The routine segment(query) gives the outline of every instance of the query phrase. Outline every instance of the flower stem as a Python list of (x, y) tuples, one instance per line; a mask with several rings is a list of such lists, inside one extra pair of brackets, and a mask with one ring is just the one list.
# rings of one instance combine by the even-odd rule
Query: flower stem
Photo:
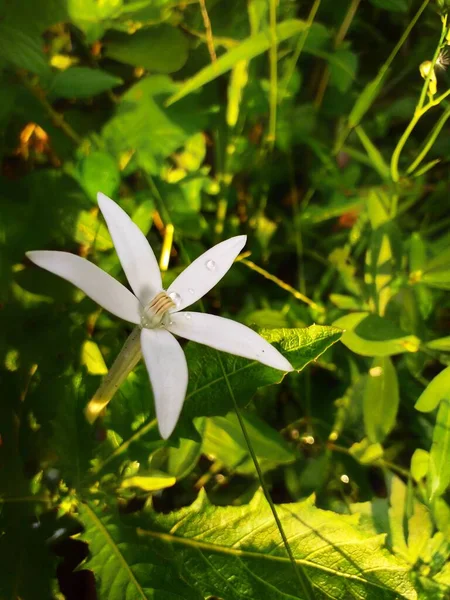
[(136, 326), (133, 330), (121, 350), (108, 373), (99, 388), (85, 408), (85, 415), (88, 422), (92, 424), (111, 400), (120, 386), (137, 364), (142, 356), (140, 344), (140, 327)]
[(281, 537), (287, 553), (293, 567), (301, 588), (304, 600), (314, 600), (314, 594), (306, 574), (301, 566), (297, 564), (280, 519), (263, 477), (262, 472), (256, 454), (254, 450), (247, 430), (231, 385), (226, 372), (219, 352), (217, 352), (218, 360), (231, 398), (234, 406), (235, 411), (251, 457), (253, 462), (265, 497), (269, 505)]

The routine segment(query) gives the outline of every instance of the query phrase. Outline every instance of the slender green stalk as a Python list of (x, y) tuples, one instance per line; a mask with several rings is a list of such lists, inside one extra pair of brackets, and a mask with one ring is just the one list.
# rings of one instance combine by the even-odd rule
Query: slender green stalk
[(433, 145), (436, 139), (446, 122), (449, 117), (450, 119), (450, 106), (441, 116), (419, 154), (418, 154), (416, 158), (407, 169), (406, 173), (410, 174), (414, 172), (426, 156)]
[[(342, 23), (335, 37), (333, 45), (335, 49), (339, 48), (345, 37), (352, 22), (358, 8), (360, 0), (352, 0)], [(318, 86), (316, 97), (314, 103), (316, 107), (320, 107), (330, 78), (330, 69), (328, 64), (326, 64), (322, 73), (321, 79)]]
[(348, 123), (336, 142), (333, 153), (337, 154), (345, 143), (351, 130), (360, 123), (364, 115), (377, 97), (384, 79), (393, 61), (409, 35), (416, 23), (427, 6), (430, 0), (424, 0), (424, 1), (410, 22), (396, 45), (379, 71), (376, 77), (364, 88), (356, 101), (354, 106), (349, 116)]
[(277, 108), (278, 79), (277, 64), (277, 55), (276, 12), (277, 0), (270, 0), (269, 11), (271, 44), (269, 53), (270, 67), (270, 81), (269, 102), (270, 106), (269, 123), (269, 131), (266, 140), (271, 148), (273, 147), (276, 136)]
[(398, 167), (400, 155), (410, 135), (418, 122), (427, 111), (441, 103), (450, 93), (450, 89), (436, 99), (431, 101), (426, 105), (416, 111), (396, 146), (392, 155), (391, 162), (391, 177), (394, 182), (398, 182), (400, 177)]
[(302, 591), (304, 600), (314, 600), (314, 594), (311, 588), (306, 574), (301, 566), (297, 564), (280, 519), (275, 506), (265, 483), (261, 469), (249, 435), (243, 419), (233, 390), (227, 375), (219, 352), (217, 352), (218, 359), (230, 396), (232, 400), (237, 417), (260, 482), (264, 494), (269, 505), (284, 545), (289, 558), (291, 562)]
[(436, 99), (430, 99), (428, 103), (424, 105), (425, 100), (432, 74), (434, 73), (434, 68), (447, 32), (447, 18), (445, 17), (442, 24), (442, 29), (440, 38), (434, 54), (428, 74), (422, 87), (421, 94), (412, 118), (396, 146), (392, 155), (391, 162), (391, 177), (395, 184), (399, 181), (399, 173), (398, 166), (401, 153), (408, 139), (421, 117), (431, 108), (437, 105), (450, 94), (450, 90), (448, 90)]
[(434, 68), (437, 60), (440, 53), (443, 42), (447, 32), (447, 14), (442, 20), (442, 27), (440, 39), (434, 54), (428, 74), (422, 87), (420, 98), (417, 106), (416, 111), (420, 110), (423, 107), (431, 78), (434, 72)]
[(303, 49), (312, 24), (313, 24), (315, 16), (320, 5), (321, 0), (315, 0), (309, 13), (305, 28), (300, 36), (293, 55), (290, 60), (284, 78), (282, 88), (279, 95), (278, 103), (280, 104), (286, 96), (288, 86), (295, 70), (296, 65)]

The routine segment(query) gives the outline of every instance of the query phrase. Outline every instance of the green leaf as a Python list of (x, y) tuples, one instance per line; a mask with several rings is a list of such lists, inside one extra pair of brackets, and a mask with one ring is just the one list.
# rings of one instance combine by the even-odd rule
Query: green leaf
[(426, 343), (426, 345), (429, 349), (447, 352), (450, 352), (450, 336), (446, 336), (448, 337), (439, 338)]
[(411, 474), (413, 478), (416, 482), (420, 482), (427, 475), (429, 468), (429, 453), (421, 448), (416, 448), (411, 459)]
[(414, 511), (412, 515), (408, 520), (408, 537), (407, 542), (410, 563), (414, 565), (423, 554), (424, 553), (433, 533), (433, 523), (429, 511), (422, 503), (415, 501), (414, 504)]
[(134, 476), (123, 479), (120, 486), (122, 489), (133, 488), (138, 488), (147, 492), (158, 491), (173, 486), (176, 482), (176, 478), (167, 474), (160, 473), (158, 474)]
[[(205, 67), (184, 83), (167, 101), (167, 105), (172, 104), (230, 70), (239, 62), (243, 60), (247, 61), (252, 59), (266, 51), (270, 48), (272, 35), (269, 29), (267, 29), (248, 38), (221, 56), (213, 63)], [(285, 40), (304, 31), (306, 25), (304, 21), (291, 19), (293, 20), (286, 20), (276, 26), (275, 34), (278, 42)]]
[(417, 271), (421, 271), (423, 269), (426, 262), (427, 256), (425, 243), (419, 233), (416, 232), (411, 235), (410, 244), (409, 262), (410, 272), (413, 273)]
[[(203, 437), (202, 453), (213, 457), (237, 473), (244, 474), (255, 474), (255, 468), (237, 417), (235, 413), (230, 413), (225, 417), (214, 417), (206, 420), (206, 425)], [(296, 460), (296, 455), (279, 433), (259, 419), (254, 415), (244, 415), (243, 418), (254, 450), (263, 471), (275, 468), (280, 465), (289, 464)]]
[(417, 337), (410, 335), (406, 335), (395, 325), (387, 319), (379, 316), (365, 312), (360, 312), (347, 315), (336, 320), (333, 325), (345, 330), (341, 340), (349, 349), (358, 354), (365, 356), (380, 357), (393, 355), (405, 352), (418, 352), (420, 342)]
[(407, 0), (370, 0), (373, 5), (379, 8), (384, 9), (388, 11), (395, 12), (408, 12), (408, 4)]
[(442, 371), (430, 381), (430, 382), (422, 393), (415, 405), (416, 409), (422, 412), (429, 412), (435, 409), (441, 400), (446, 397), (449, 397), (450, 393), (450, 366)]
[[(117, 162), (110, 153), (99, 151), (95, 151), (83, 158), (78, 166), (78, 170), (75, 175), (80, 184), (92, 201), (96, 203), (97, 193), (100, 191), (109, 196), (114, 196), (120, 184), (120, 173)], [(100, 226), (100, 220), (96, 223)]]
[(429, 472), (428, 481), (428, 490), (430, 501), (432, 501), (438, 496), (442, 495), (446, 490), (450, 483), (450, 400), (447, 396), (440, 404), (433, 433), (433, 440), (430, 452)]
[(419, 280), (432, 287), (435, 287), (439, 289), (450, 290), (450, 249), (444, 250), (446, 251), (441, 252), (426, 264)]
[(104, 42), (105, 46), (105, 54), (109, 57), (122, 62), (136, 66), (145, 68), (154, 73), (173, 73), (182, 68), (188, 58), (188, 40), (181, 30), (167, 24), (155, 27), (140, 29), (131, 35), (118, 32), (111, 33)]
[(166, 75), (156, 75), (144, 78), (128, 90), (122, 97), (117, 107), (116, 114), (111, 120), (107, 122), (102, 132), (102, 138), (108, 148), (115, 157), (127, 153), (136, 153), (139, 164), (151, 172), (159, 172), (161, 158), (167, 157), (182, 146), (189, 138), (205, 126), (205, 116), (196, 97), (188, 98), (177, 106), (166, 109), (163, 106), (164, 99), (177, 87)]
[(374, 444), (383, 442), (385, 438), (395, 426), (397, 413), (399, 404), (399, 393), (397, 375), (396, 371), (389, 357), (383, 357), (375, 358), (369, 371), (369, 375), (365, 387), (363, 404), (365, 428), (369, 441)]
[[(90, 555), (87, 565), (95, 574), (99, 600), (119, 599), (123, 600), (152, 599), (157, 598), (175, 600), (202, 600), (203, 597), (185, 582), (183, 573), (179, 574), (173, 556), (168, 556), (160, 544), (148, 544), (146, 540), (139, 536), (135, 528), (125, 525), (116, 511), (91, 502), (79, 504), (79, 517), (85, 528), (82, 539), (89, 543)], [(183, 571), (182, 565), (178, 570)]]
[(97, 251), (104, 251), (113, 248), (113, 244), (108, 230), (104, 224), (99, 219), (98, 214), (88, 211), (80, 211), (79, 217), (76, 226), (74, 238), (76, 242), (85, 246), (90, 247), (94, 246)]
[(81, 98), (88, 98), (109, 90), (122, 84), (124, 82), (120, 78), (112, 75), (103, 70), (74, 66), (59, 72), (53, 78), (49, 92), (53, 98), (72, 98), (76, 99)]
[[(202, 492), (192, 506), (167, 515), (152, 512), (135, 519), (139, 537), (151, 547), (158, 542), (163, 542), (168, 552), (174, 553), (188, 583), (198, 588), (203, 597), (216, 596), (232, 600), (247, 598), (270, 598), (274, 600), (305, 599), (292, 572), (292, 564), (287, 556), (269, 507), (262, 493), (257, 493), (248, 505), (237, 507), (217, 507), (210, 504)], [(390, 555), (383, 546), (384, 537), (365, 530), (358, 515), (345, 516), (315, 508), (309, 499), (302, 502), (279, 505), (277, 510), (294, 556), (311, 584), (315, 598), (340, 598), (355, 597), (373, 600), (416, 598), (416, 594), (408, 579), (407, 566)]]
[[(398, 228), (394, 222), (390, 221), (386, 221), (378, 226), (371, 234), (370, 244), (366, 254), (366, 267), (364, 279), (370, 292), (371, 298), (375, 307), (376, 311), (380, 316), (384, 316), (387, 305), (393, 294), (393, 290), (392, 281), (400, 264), (402, 253), (401, 238)], [(378, 219), (382, 218), (378, 213)]]
[(43, 42), (39, 35), (33, 36), (21, 30), (6, 24), (0, 22), (0, 56), (14, 67), (21, 69), (25, 69), (46, 79), (51, 73), (50, 67), (44, 55), (42, 48)]
[(335, 51), (330, 57), (329, 65), (330, 71), (330, 84), (335, 86), (341, 93), (346, 93), (355, 79), (358, 62), (358, 57), (352, 52), (343, 48)]
[(81, 363), (86, 366), (88, 373), (95, 375), (105, 375), (108, 371), (102, 355), (100, 350), (97, 344), (92, 340), (86, 340), (83, 344), (82, 348), (81, 359)]
[[(390, 175), (390, 170), (381, 153), (368, 136), (362, 127), (358, 125), (355, 130), (374, 168), (383, 179), (389, 179)], [(372, 228), (376, 228), (372, 221)], [(386, 194), (384, 194), (385, 198)]]
[(361, 442), (355, 443), (350, 447), (349, 451), (352, 456), (360, 463), (365, 465), (374, 463), (378, 460), (383, 457), (383, 447), (378, 443), (371, 443), (368, 438), (364, 438)]
[(91, 43), (100, 38), (108, 24), (108, 20), (119, 14), (124, 0), (103, 0), (99, 2), (96, 0), (67, 0), (67, 9), (73, 23), (83, 31), (86, 35), (88, 43)]
[(349, 115), (348, 122), (349, 120), (349, 128), (353, 128), (357, 126), (380, 92), (382, 87), (383, 81), (382, 77), (377, 76), (366, 85), (361, 93), (358, 97)]

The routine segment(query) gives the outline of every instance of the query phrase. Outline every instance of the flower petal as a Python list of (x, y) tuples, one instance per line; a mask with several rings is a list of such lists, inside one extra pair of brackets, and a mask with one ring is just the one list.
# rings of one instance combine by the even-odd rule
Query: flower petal
[(162, 288), (161, 276), (157, 260), (144, 234), (119, 205), (102, 193), (98, 193), (97, 197), (98, 203), (106, 222), (122, 266), (132, 289), (144, 307)]
[(204, 253), (190, 264), (174, 281), (167, 290), (174, 300), (176, 307), (170, 312), (176, 312), (192, 304), (206, 294), (225, 275), (232, 265), (235, 259), (246, 243), (247, 236), (243, 235), (231, 238), (216, 245)]
[(169, 331), (184, 338), (239, 356), (256, 360), (271, 367), (284, 371), (292, 371), (293, 367), (283, 355), (253, 330), (239, 323), (232, 320), (208, 314), (193, 312), (181, 312), (171, 315), (171, 324), (167, 327)]
[(31, 251), (26, 253), (27, 257), (35, 264), (59, 276), (75, 285), (101, 306), (113, 314), (125, 320), (135, 324), (140, 324), (140, 304), (137, 298), (124, 286), (100, 268), (87, 260), (71, 253), (55, 251)]
[(165, 440), (170, 436), (178, 420), (185, 397), (188, 381), (188, 369), (184, 353), (178, 341), (166, 330), (162, 328), (154, 329), (145, 329), (141, 330), (141, 348), (152, 386), (159, 429), (161, 435)]

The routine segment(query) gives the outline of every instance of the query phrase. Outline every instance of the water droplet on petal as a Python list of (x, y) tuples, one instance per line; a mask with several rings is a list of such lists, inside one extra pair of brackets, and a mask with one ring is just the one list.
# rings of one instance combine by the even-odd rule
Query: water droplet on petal
[(176, 307), (177, 307), (180, 305), (181, 301), (181, 297), (178, 293), (174, 292), (172, 292), (168, 294), (171, 300), (172, 300)]
[(216, 265), (215, 261), (211, 260), (206, 261), (205, 265), (208, 271), (213, 271), (216, 269)]
[(192, 295), (194, 294), (194, 289), (192, 288), (188, 288), (188, 292)]
[(191, 318), (191, 314), (189, 313), (185, 313), (185, 315), (184, 315), (186, 320), (190, 320)]

